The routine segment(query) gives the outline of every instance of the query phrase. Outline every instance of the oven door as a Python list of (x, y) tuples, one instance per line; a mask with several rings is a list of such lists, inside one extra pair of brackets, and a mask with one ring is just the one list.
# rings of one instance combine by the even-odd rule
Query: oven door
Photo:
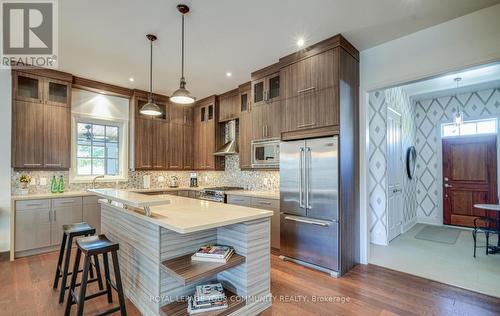
[(252, 168), (275, 168), (279, 167), (279, 146), (280, 142), (279, 139), (275, 139), (271, 140), (256, 140), (252, 141)]

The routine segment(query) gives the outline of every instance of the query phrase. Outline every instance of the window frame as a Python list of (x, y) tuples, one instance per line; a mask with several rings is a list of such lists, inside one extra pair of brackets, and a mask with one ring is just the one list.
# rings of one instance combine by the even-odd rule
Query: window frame
[(90, 115), (85, 115), (73, 113), (71, 127), (71, 156), (70, 183), (91, 183), (97, 175), (77, 175), (77, 129), (78, 123), (87, 123), (101, 125), (105, 125), (118, 126), (118, 145), (119, 149), (118, 156), (118, 167), (119, 171), (117, 175), (104, 175), (104, 178), (97, 179), (100, 182), (121, 181), (119, 182), (128, 181), (128, 159), (129, 161), (128, 140), (129, 135), (128, 130), (128, 121), (119, 119), (104, 119), (101, 117), (98, 118)]
[[(466, 124), (475, 123), (476, 125), (476, 132), (472, 134), (466, 134), (462, 135), (459, 130), (459, 134), (455, 135), (444, 135), (444, 128), (447, 126), (451, 126), (455, 124), (452, 122), (445, 122), (441, 123), (440, 130), (440, 137), (443, 139), (447, 138), (460, 137), (474, 136), (489, 135), (494, 135), (498, 133), (499, 125), (498, 127), (499, 121), (497, 117), (490, 117), (488, 118), (480, 118), (474, 119), (464, 120), (462, 124)], [(478, 133), (477, 130), (477, 123), (483, 122), (487, 122), (489, 121), (494, 121), (495, 123), (495, 131), (490, 133)]]

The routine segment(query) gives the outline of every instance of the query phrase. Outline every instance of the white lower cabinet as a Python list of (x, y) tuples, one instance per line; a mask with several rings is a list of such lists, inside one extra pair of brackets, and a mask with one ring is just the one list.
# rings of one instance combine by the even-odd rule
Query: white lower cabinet
[(27, 210), (17, 210), (16, 215), (15, 240), (15, 251), (22, 251), (51, 246), (51, 209), (29, 209)]
[[(15, 252), (34, 250), (61, 244), (63, 231), (62, 226), (68, 224), (82, 222), (83, 218), (83, 208), (82, 197), (72, 197), (70, 198), (59, 198), (21, 201), (17, 201), (15, 205), (15, 227), (14, 242)], [(100, 213), (99, 220), (93, 223), (95, 225), (100, 224)]]

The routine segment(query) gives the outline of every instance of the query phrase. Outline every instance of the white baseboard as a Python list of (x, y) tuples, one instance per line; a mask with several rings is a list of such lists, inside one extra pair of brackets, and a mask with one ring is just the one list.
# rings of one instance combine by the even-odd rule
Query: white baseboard
[(417, 224), (417, 217), (414, 217), (413, 219), (406, 223), (402, 225), (402, 233), (405, 233), (410, 230), (413, 226)]
[(442, 219), (438, 218), (422, 217), (417, 217), (417, 222), (420, 223), (425, 224), (442, 226), (443, 224), (443, 223)]

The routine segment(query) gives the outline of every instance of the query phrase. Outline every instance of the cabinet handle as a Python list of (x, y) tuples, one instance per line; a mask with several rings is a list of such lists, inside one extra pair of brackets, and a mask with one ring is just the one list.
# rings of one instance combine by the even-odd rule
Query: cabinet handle
[(302, 223), (316, 225), (324, 227), (328, 227), (330, 224), (326, 222), (315, 221), (298, 218), (294, 217), (287, 216), (286, 215), (285, 220), (289, 220)]
[(317, 89), (314, 87), (315, 86), (303, 89), (297, 91), (297, 94), (299, 94), (311, 91)]
[(22, 165), (27, 166), (41, 166), (41, 164), (39, 163), (25, 163)]
[(307, 124), (302, 124), (297, 126), (298, 128), (307, 127), (313, 126), (317, 124), (315, 123), (311, 123)]
[(57, 220), (56, 210), (52, 211), (54, 212), (54, 222), (58, 221)]
[(27, 206), (42, 206), (42, 204), (40, 203), (29, 203), (31, 204), (27, 204)]
[(259, 204), (267, 205), (271, 205), (273, 203), (269, 202), (263, 201), (258, 201)]
[(48, 215), (49, 213), (49, 222), (52, 222), (52, 215), (51, 217), (52, 211), (49, 211)]
[(49, 166), (55, 166), (60, 167), (61, 165), (61, 163), (48, 163), (44, 165)]
[(72, 204), (75, 202), (73, 201), (64, 201), (60, 202), (60, 204)]

